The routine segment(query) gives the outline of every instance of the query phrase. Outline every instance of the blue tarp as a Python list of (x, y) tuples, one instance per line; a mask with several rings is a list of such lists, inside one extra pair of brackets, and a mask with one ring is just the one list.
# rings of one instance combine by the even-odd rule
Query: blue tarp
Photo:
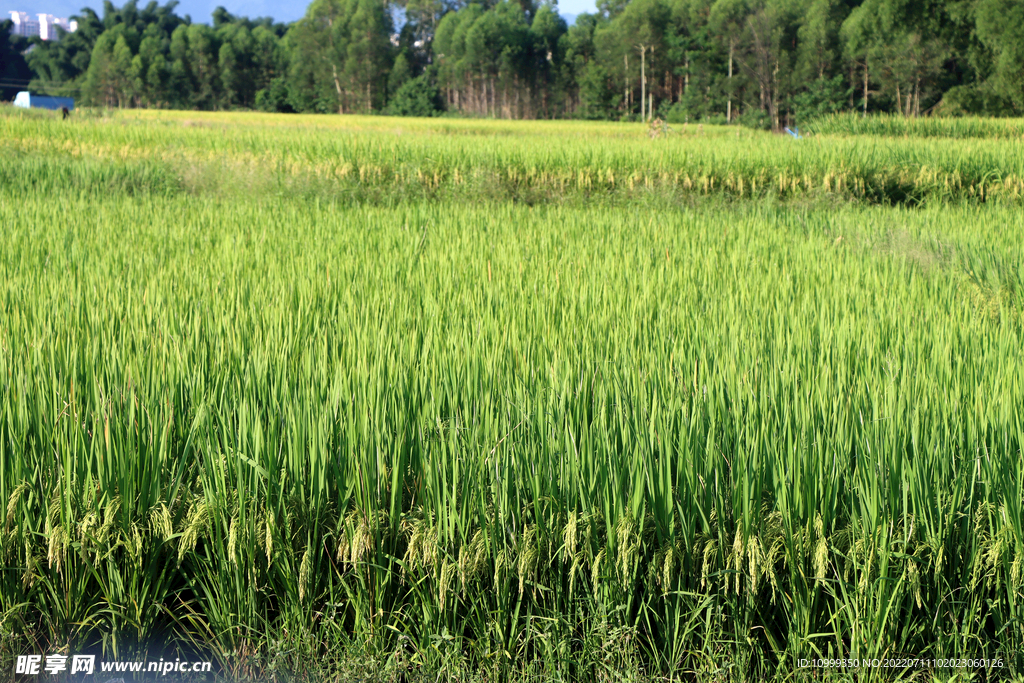
[(59, 110), (66, 106), (70, 110), (74, 109), (74, 98), (36, 95), (26, 91), (17, 93), (13, 106), (25, 108), (42, 108), (54, 110)]

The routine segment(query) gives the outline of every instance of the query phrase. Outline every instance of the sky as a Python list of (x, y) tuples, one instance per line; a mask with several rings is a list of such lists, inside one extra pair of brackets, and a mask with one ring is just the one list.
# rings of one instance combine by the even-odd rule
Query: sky
[[(176, 10), (179, 15), (189, 14), (194, 22), (211, 23), (212, 11), (221, 4), (233, 14), (252, 18), (270, 16), (276, 21), (289, 22), (302, 18), (310, 0), (181, 0)], [(0, 5), (3, 9), (2, 18), (9, 18), (9, 11), (23, 11), (31, 14), (46, 13), (64, 17), (77, 14), (83, 6), (90, 6), (102, 15), (102, 0), (0, 0)], [(595, 11), (595, 0), (559, 0), (559, 12), (570, 21), (579, 13)], [(143, 8), (149, 0), (138, 0), (138, 5)], [(124, 0), (114, 0), (115, 5), (120, 6)], [(162, 6), (167, 0), (159, 0)]]

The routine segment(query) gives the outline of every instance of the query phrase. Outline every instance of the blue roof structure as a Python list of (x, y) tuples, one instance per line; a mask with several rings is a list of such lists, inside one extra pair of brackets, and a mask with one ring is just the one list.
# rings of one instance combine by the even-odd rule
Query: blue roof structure
[(59, 110), (66, 107), (70, 110), (74, 110), (74, 99), (67, 97), (46, 96), (33, 94), (27, 91), (18, 92), (13, 103), (15, 107), (29, 108), (42, 108), (54, 110)]

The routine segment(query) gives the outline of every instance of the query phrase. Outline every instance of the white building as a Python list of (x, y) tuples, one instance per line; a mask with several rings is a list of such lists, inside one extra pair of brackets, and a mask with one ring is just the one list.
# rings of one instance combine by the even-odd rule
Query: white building
[(62, 28), (67, 32), (73, 32), (77, 30), (77, 21), (66, 19), (68, 18), (59, 18), (49, 14), (39, 14), (39, 34), (42, 39), (49, 41), (59, 39), (58, 27)]
[(12, 34), (26, 37), (39, 36), (39, 22), (31, 19), (29, 13), (11, 11), (10, 13), (13, 21)]
[(51, 41), (59, 39), (58, 26), (68, 32), (75, 32), (78, 26), (77, 21), (56, 17), (50, 14), (38, 14), (34, 20), (27, 12), (10, 11), (10, 15), (13, 21), (12, 34), (27, 37), (39, 36), (43, 40)]

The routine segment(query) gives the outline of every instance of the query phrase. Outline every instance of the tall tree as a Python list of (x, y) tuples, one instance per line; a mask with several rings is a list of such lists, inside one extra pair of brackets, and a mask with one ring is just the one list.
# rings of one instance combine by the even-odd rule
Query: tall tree
[(106, 0), (101, 15), (86, 9), (77, 16), (79, 29), (54, 42), (5, 36), (0, 51), (4, 72), (26, 79), (25, 66), (36, 77), (31, 86), (47, 92), (81, 92), (85, 101), (103, 105), (196, 108), (256, 108), (271, 111), (434, 113), (438, 86), (449, 109), (467, 114), (508, 117), (652, 117), (656, 111), (675, 120), (735, 121), (772, 128), (845, 109), (921, 116), (931, 111), (1009, 114), (1024, 111), (1024, 10), (1019, 0), (600, 0), (597, 13), (581, 15), (570, 29), (552, 0), (315, 0), (301, 20), (287, 27), (268, 18), (239, 17), (218, 6), (209, 25), (175, 14), (176, 3), (127, 1), (119, 7)]
[[(734, 101), (739, 91), (737, 84), (738, 79), (737, 50), (752, 37), (757, 38), (756, 31), (752, 31), (748, 23), (752, 11), (747, 0), (717, 0), (711, 8), (708, 24), (710, 34), (726, 53), (727, 70), (725, 86), (726, 98), (726, 122), (733, 121), (733, 109)], [(764, 97), (762, 96), (761, 105), (764, 110)], [(712, 45), (705, 44), (705, 50)]]
[(26, 87), (31, 76), (31, 71), (22, 53), (28, 48), (28, 42), (24, 37), (11, 34), (14, 23), (10, 20), (0, 21), (0, 100), (11, 100), (19, 90), (23, 90), (22, 82)]
[(994, 57), (992, 79), (998, 90), (1012, 103), (1018, 116), (1024, 111), (1024, 4), (1016, 0), (978, 0), (976, 10), (978, 37), (991, 50)]
[(35, 46), (27, 56), (27, 62), (35, 75), (45, 87), (53, 87), (60, 84), (75, 86), (89, 69), (92, 52), (96, 42), (105, 29), (105, 25), (93, 10), (86, 8), (73, 18), (78, 22), (77, 31), (69, 33), (62, 33), (62, 28), (57, 31), (62, 34), (58, 41), (33, 40)]
[(540, 99), (538, 115), (544, 118), (551, 118), (553, 114), (553, 103), (554, 91), (558, 83), (559, 68), (563, 60), (561, 39), (567, 30), (566, 21), (557, 13), (557, 6), (545, 1), (536, 11), (529, 29), (529, 62), (525, 65), (526, 69), (525, 77), (531, 89), (539, 93)]
[(393, 29), (391, 17), (378, 0), (355, 0), (353, 13), (348, 24), (348, 37), (344, 73), (347, 78), (355, 109), (369, 112), (383, 109), (386, 98), (387, 75), (393, 59), (393, 51), (390, 39)]
[(918, 115), (921, 111), (921, 101), (930, 99), (933, 79), (939, 74), (947, 50), (937, 34), (944, 17), (944, 8), (940, 0), (867, 0), (852, 11), (842, 27), (848, 58), (858, 61), (864, 73), (863, 90), (865, 114), (869, 94), (868, 75), (882, 86), (882, 93), (896, 112), (906, 115)]

